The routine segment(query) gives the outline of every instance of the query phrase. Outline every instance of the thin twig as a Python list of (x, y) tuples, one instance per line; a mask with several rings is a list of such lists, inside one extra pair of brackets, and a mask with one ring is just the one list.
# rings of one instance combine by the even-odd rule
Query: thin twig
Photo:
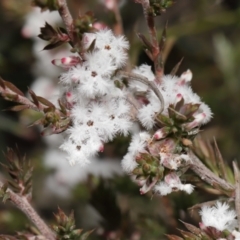
[(144, 16), (147, 22), (149, 33), (150, 34), (153, 46), (158, 48), (158, 42), (157, 33), (154, 22), (154, 18), (153, 16), (149, 14), (149, 10), (150, 6), (149, 0), (142, 0), (141, 3), (143, 8)]
[[(42, 219), (40, 217), (33, 208), (28, 201), (24, 196), (21, 196), (15, 193), (10, 189), (7, 189), (7, 193), (9, 194), (10, 201), (26, 215), (39, 230), (44, 237), (46, 237), (46, 239), (53, 240), (55, 239), (55, 235)], [(0, 188), (2, 188), (4, 184), (0, 180)]]
[[(151, 52), (152, 58), (154, 65), (155, 69), (156, 81), (159, 83), (161, 83), (161, 79), (163, 74), (162, 57), (162, 53), (159, 46), (158, 40), (157, 31), (155, 26), (154, 17), (153, 15), (149, 13), (150, 7), (150, 5), (149, 0), (141, 0), (141, 3), (143, 8), (144, 16), (146, 20), (149, 32), (151, 39), (151, 43), (152, 47)], [(165, 34), (166, 32), (166, 28), (164, 28)]]
[(73, 30), (74, 32), (73, 25), (73, 19), (67, 5), (66, 0), (57, 0), (58, 6), (58, 10), (61, 17), (66, 27), (66, 29), (71, 40), (73, 44), (75, 44), (75, 40)]
[(206, 167), (193, 152), (191, 152), (189, 153), (192, 160), (192, 162), (190, 165), (190, 169), (191, 169), (204, 181), (211, 185), (217, 185), (224, 189), (228, 191), (232, 191), (234, 190), (234, 186), (223, 179), (222, 179), (217, 176)]
[(141, 75), (127, 72), (121, 71), (117, 72), (123, 77), (127, 77), (125, 78), (130, 79), (141, 82), (142, 83), (151, 88), (152, 90), (156, 95), (160, 101), (161, 105), (160, 109), (159, 114), (164, 110), (164, 101), (163, 97), (161, 93), (158, 89), (154, 82), (149, 81), (147, 78)]
[(240, 228), (240, 175), (238, 167), (236, 163), (234, 162), (233, 161), (233, 166), (235, 178), (235, 207), (237, 215), (238, 227), (239, 230)]

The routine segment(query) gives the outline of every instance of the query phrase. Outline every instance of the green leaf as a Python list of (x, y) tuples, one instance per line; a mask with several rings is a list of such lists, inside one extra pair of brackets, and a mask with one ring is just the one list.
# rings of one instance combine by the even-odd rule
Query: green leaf
[(94, 230), (95, 229), (91, 230), (85, 233), (81, 236), (80, 240), (86, 240), (89, 236)]

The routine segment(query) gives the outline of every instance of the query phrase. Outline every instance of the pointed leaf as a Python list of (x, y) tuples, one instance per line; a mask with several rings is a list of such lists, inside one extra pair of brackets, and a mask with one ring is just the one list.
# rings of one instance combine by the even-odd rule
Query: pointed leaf
[(183, 122), (187, 120), (187, 117), (178, 112), (173, 109), (174, 108), (169, 107), (168, 110), (168, 111), (170, 118), (175, 119), (173, 120), (177, 120)]
[(186, 223), (180, 220), (190, 232), (197, 235), (201, 234), (202, 230), (201, 232), (201, 229), (198, 228), (193, 225)]
[(88, 237), (95, 229), (91, 230), (85, 233), (81, 236), (80, 240), (86, 240)]
[(41, 33), (37, 36), (40, 38), (46, 41), (50, 41), (50, 40), (58, 35), (57, 31), (49, 24), (46, 22), (45, 21), (45, 26), (40, 28)]
[(55, 108), (54, 104), (49, 101), (46, 99), (42, 97), (38, 96), (36, 96), (38, 101), (45, 105), (46, 106), (51, 107), (55, 109)]
[(66, 108), (63, 104), (60, 99), (58, 99), (58, 103), (60, 107), (62, 113), (65, 115), (67, 114)]
[(91, 43), (87, 50), (87, 52), (92, 52), (93, 51), (95, 47), (96, 39), (94, 39)]
[(23, 92), (19, 89), (13, 84), (11, 82), (5, 81), (4, 80), (4, 85), (9, 88), (9, 89), (15, 93), (17, 93), (19, 95), (24, 96)]
[(218, 147), (218, 145), (215, 138), (214, 139), (214, 150), (217, 161), (216, 160), (218, 167), (218, 168), (220, 172), (222, 178), (226, 180), (227, 180), (227, 171), (222, 155)]
[(4, 90), (5, 88), (5, 83), (3, 82), (5, 82), (0, 76), (0, 88), (1, 86)]
[(198, 239), (199, 239), (195, 234), (185, 231), (178, 229), (181, 233), (184, 238), (197, 240)]
[(183, 58), (174, 66), (175, 67), (171, 70), (170, 75), (175, 76), (184, 58)]
[(137, 35), (143, 44), (147, 49), (151, 51), (153, 48), (152, 44), (151, 43), (143, 34), (139, 33), (137, 33)]
[(62, 41), (56, 41), (58, 42), (51, 43), (47, 45), (42, 49), (45, 50), (50, 50), (55, 48), (63, 44), (64, 43), (66, 42)]
[(24, 110), (29, 108), (29, 106), (27, 105), (18, 105), (11, 107), (5, 110), (11, 111), (15, 111), (15, 112)]
[(166, 38), (167, 24), (168, 24), (166, 21), (166, 23), (163, 30), (159, 45), (159, 48), (160, 52), (163, 52), (165, 46)]
[(170, 240), (184, 240), (184, 239), (175, 235), (164, 235)]
[(165, 125), (168, 126), (173, 126), (173, 120), (170, 118), (164, 115), (160, 114), (157, 116), (157, 119), (161, 124), (165, 126)]
[(176, 103), (178, 104), (176, 104), (174, 109), (179, 112), (181, 108), (182, 106), (183, 108), (184, 102), (184, 98), (183, 98), (178, 102)]
[(39, 103), (37, 97), (37, 95), (30, 89), (28, 89), (28, 91), (32, 98), (34, 103), (37, 107), (39, 107)]

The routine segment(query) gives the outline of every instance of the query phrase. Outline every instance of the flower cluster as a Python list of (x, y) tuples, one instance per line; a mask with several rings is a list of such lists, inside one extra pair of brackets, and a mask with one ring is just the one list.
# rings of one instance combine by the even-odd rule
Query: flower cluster
[[(174, 191), (182, 190), (188, 193), (192, 192), (194, 188), (191, 184), (182, 184), (180, 179), (181, 173), (181, 169), (191, 162), (191, 158), (188, 153), (188, 148), (192, 143), (192, 139), (198, 132), (199, 127), (203, 124), (207, 123), (210, 119), (212, 114), (208, 106), (200, 100), (199, 96), (193, 92), (190, 86), (190, 82), (192, 78), (192, 74), (189, 69), (179, 77), (168, 75), (163, 77), (161, 83), (156, 83), (155, 78), (150, 66), (146, 65), (141, 65), (140, 67), (133, 69), (133, 74), (140, 75), (148, 79), (159, 91), (162, 95), (164, 101), (160, 101), (152, 88), (138, 81), (133, 81), (128, 85), (132, 91), (142, 92), (146, 92), (146, 99), (141, 99), (142, 105), (139, 110), (138, 119), (146, 129), (150, 131), (154, 130), (155, 134), (151, 135), (146, 133), (134, 136), (127, 154), (124, 158), (122, 164), (125, 171), (136, 176), (136, 180), (143, 187), (139, 190), (142, 194), (152, 189), (157, 193), (162, 195), (166, 195)], [(159, 112), (162, 107), (163, 111)]]
[(121, 68), (125, 65), (127, 58), (126, 50), (130, 47), (124, 37), (117, 37), (113, 35), (112, 31), (108, 30), (102, 30), (95, 33), (86, 33), (82, 40), (84, 52), (81, 59), (75, 56), (65, 58), (58, 60), (54, 60), (53, 64), (67, 68), (67, 72), (63, 73), (60, 77), (60, 81), (63, 87), (63, 99), (71, 111), (72, 126), (67, 131), (67, 136), (65, 142), (59, 147), (68, 153), (68, 159), (71, 165), (77, 163), (83, 166), (89, 162), (89, 158), (100, 152), (104, 149), (103, 143), (113, 139), (116, 134), (120, 134), (127, 135), (131, 125), (130, 116), (130, 106), (126, 100), (125, 91), (115, 86), (115, 71)]
[[(74, 56), (53, 60), (53, 64), (64, 67), (67, 71), (59, 76), (63, 91), (62, 100), (71, 111), (72, 126), (66, 131), (67, 135), (65, 142), (59, 147), (67, 153), (70, 164), (79, 163), (82, 167), (90, 162), (90, 158), (98, 152), (103, 151), (105, 143), (111, 140), (118, 134), (127, 135), (132, 123), (132, 110), (128, 96), (134, 92), (146, 93), (140, 98), (136, 98), (140, 105), (136, 116), (148, 132), (136, 133), (133, 138), (128, 151), (122, 162), (123, 169), (129, 174), (133, 174), (141, 187), (140, 192), (143, 194), (152, 189), (157, 193), (164, 195), (180, 190), (190, 193), (195, 189), (191, 184), (182, 184), (180, 178), (182, 173), (181, 169), (192, 161), (188, 153), (188, 148), (192, 143), (192, 139), (198, 132), (199, 127), (209, 121), (212, 115), (209, 107), (200, 100), (199, 96), (192, 91), (190, 84), (193, 75), (189, 69), (179, 77), (168, 75), (162, 77), (161, 82), (157, 82), (150, 66), (143, 65), (132, 70), (132, 75), (136, 81), (129, 81), (127, 86), (117, 87), (116, 82), (126, 75), (117, 74), (126, 64), (127, 56), (126, 51), (129, 47), (128, 43), (123, 36), (115, 37), (111, 31), (106, 29), (93, 33), (84, 33), (82, 41), (81, 57)], [(162, 101), (159, 97), (158, 91), (162, 96)], [(142, 77), (145, 81), (137, 81)]]

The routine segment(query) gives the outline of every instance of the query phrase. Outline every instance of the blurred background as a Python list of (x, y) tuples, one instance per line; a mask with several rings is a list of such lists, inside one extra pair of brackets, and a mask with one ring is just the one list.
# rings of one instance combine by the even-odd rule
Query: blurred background
[[(199, 223), (198, 212), (190, 212), (186, 209), (197, 203), (215, 199), (220, 196), (215, 192), (207, 191), (197, 187), (195, 192), (190, 195), (179, 192), (166, 197), (153, 196), (149, 193), (143, 196), (139, 195), (139, 187), (126, 175), (121, 171), (120, 161), (126, 152), (130, 138), (119, 137), (105, 147), (104, 153), (100, 154), (87, 169), (83, 170), (76, 166), (70, 167), (58, 148), (62, 138), (58, 136), (40, 137), (40, 129), (36, 127), (29, 128), (26, 126), (39, 117), (32, 111), (17, 113), (6, 111), (0, 111), (0, 161), (5, 162), (3, 153), (7, 147), (14, 147), (18, 145), (20, 152), (30, 158), (34, 166), (33, 189), (33, 204), (41, 216), (50, 224), (54, 222), (53, 212), (57, 211), (58, 206), (68, 213), (74, 209), (77, 227), (87, 230), (96, 229), (89, 239), (128, 239), (137, 240), (143, 239), (153, 240), (165, 239), (164, 233), (177, 234), (176, 228), (183, 228), (182, 224), (178, 219), (195, 224)], [(160, 37), (164, 25), (168, 21), (167, 41), (164, 55), (166, 75), (184, 57), (177, 75), (189, 69), (193, 72), (192, 88), (211, 108), (214, 115), (212, 121), (202, 128), (201, 138), (211, 143), (215, 136), (224, 159), (231, 165), (231, 160), (240, 160), (240, 40), (240, 0), (176, 0), (175, 4), (155, 20)], [(63, 25), (56, 13), (50, 16), (45, 11), (42, 17), (39, 11), (32, 8), (30, 0), (0, 0), (0, 74), (3, 79), (10, 81), (24, 92), (30, 87), (39, 94), (56, 101), (57, 93), (57, 80), (61, 71), (51, 64), (51, 60), (59, 56), (65, 56), (69, 48), (64, 46), (50, 52), (41, 51), (46, 43), (36, 37), (40, 32), (39, 27), (43, 27), (45, 21), (54, 26)], [(125, 0), (121, 5), (120, 9), (125, 33), (131, 45), (130, 54), (130, 68), (143, 63), (152, 64), (146, 56), (136, 35), (137, 32), (148, 34), (140, 5), (131, 0)], [(17, 231), (22, 230), (30, 224), (26, 217), (12, 205), (0, 203), (0, 233), (13, 234)], [(111, 27), (114, 25), (114, 15), (98, 0), (70, 0), (69, 6), (73, 16), (90, 10), (94, 12), (96, 20), (102, 22)], [(0, 110), (8, 109), (12, 104), (0, 99)], [(0, 176), (5, 175), (4, 171), (0, 165), (1, 172)]]

